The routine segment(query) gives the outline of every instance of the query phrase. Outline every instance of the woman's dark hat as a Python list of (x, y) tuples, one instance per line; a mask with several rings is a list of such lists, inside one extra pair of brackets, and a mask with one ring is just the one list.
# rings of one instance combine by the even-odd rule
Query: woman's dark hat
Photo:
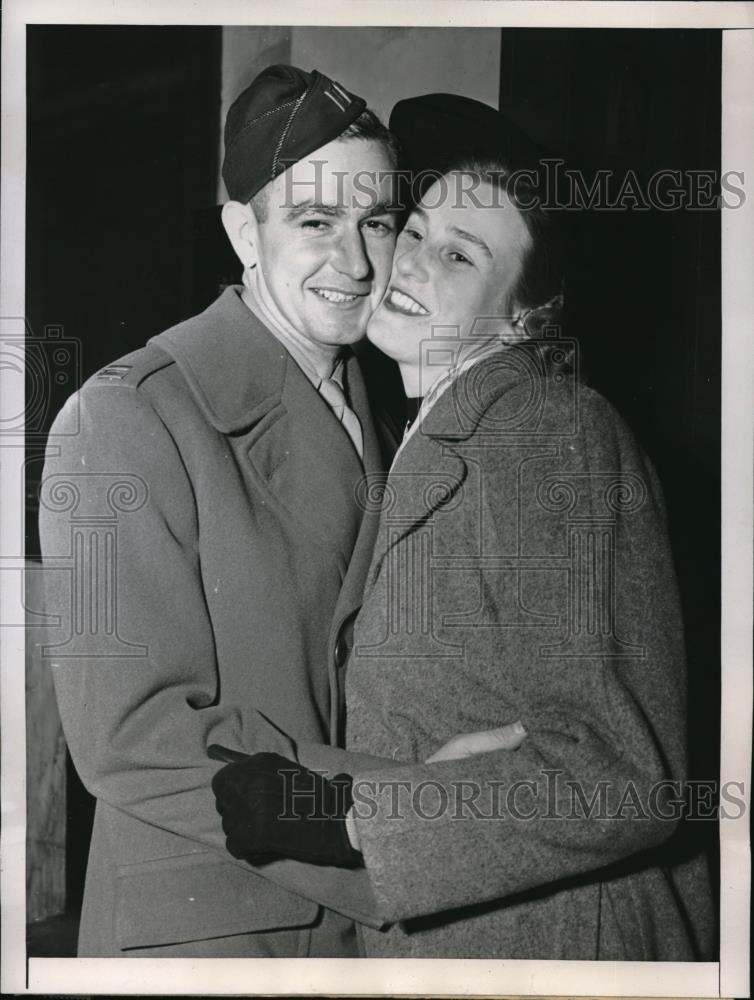
[(403, 166), (416, 174), (426, 171), (443, 174), (462, 158), (471, 157), (484, 159), (490, 156), (501, 158), (511, 170), (536, 169), (541, 160), (551, 155), (504, 114), (481, 102), (458, 95), (436, 93), (403, 100), (396, 104), (390, 116), (389, 127), (399, 140), (404, 154)]
[(308, 73), (289, 65), (280, 64), (265, 68), (236, 99), (227, 113), (224, 134), (225, 148), (222, 175), (231, 200), (247, 202), (263, 187), (290, 166), (338, 137), (366, 109), (366, 102), (316, 70)]

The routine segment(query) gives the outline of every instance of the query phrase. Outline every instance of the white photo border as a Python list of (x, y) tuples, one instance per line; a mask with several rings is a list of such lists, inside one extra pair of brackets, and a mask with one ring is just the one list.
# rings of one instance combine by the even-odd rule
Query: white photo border
[[(722, 431), (722, 716), (721, 781), (745, 781), (743, 816), (721, 820), (721, 943), (719, 963), (643, 963), (445, 960), (347, 960), (33, 959), (26, 961), (25, 920), (25, 690), (23, 608), (23, 564), (5, 555), (19, 552), (24, 448), (3, 440), (0, 450), (0, 571), (0, 600), (0, 704), (2, 708), (2, 989), (3, 993), (108, 994), (434, 995), (748, 996), (750, 869), (748, 808), (751, 765), (752, 646), (752, 494), (754, 442), (754, 197), (722, 218), (723, 388)], [(618, 2), (486, 2), (482, 0), (333, 0), (315, 5), (301, 0), (219, 0), (213, 3), (188, 0), (62, 0), (6, 0), (2, 27), (2, 226), (0, 230), (0, 317), (24, 317), (25, 203), (25, 37), (27, 24), (161, 24), (222, 25), (285, 24), (426, 26), (723, 28), (723, 81), (722, 170), (737, 170), (754, 179), (754, 3)], [(23, 388), (5, 382), (6, 399), (13, 412), (24, 412)]]

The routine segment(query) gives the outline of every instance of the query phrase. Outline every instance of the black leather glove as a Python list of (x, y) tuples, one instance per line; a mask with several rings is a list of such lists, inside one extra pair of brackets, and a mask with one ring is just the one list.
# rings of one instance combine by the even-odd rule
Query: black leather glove
[[(258, 753), (228, 764), (215, 774), (212, 785), (226, 838), (226, 848), (233, 857), (259, 864), (279, 856), (316, 864), (353, 868), (363, 865), (363, 855), (351, 846), (345, 826), (345, 817), (352, 803), (352, 778), (346, 774), (338, 774), (331, 780), (275, 753)], [(233, 759), (239, 757), (213, 745), (208, 754), (215, 759)]]

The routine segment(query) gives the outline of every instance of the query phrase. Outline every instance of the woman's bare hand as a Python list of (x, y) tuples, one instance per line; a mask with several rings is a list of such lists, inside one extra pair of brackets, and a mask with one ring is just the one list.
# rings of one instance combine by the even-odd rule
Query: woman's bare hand
[(480, 731), (457, 735), (447, 742), (426, 760), (426, 764), (440, 761), (465, 758), (473, 755), (502, 749), (511, 750), (517, 749), (528, 735), (520, 720), (514, 723), (490, 730)]

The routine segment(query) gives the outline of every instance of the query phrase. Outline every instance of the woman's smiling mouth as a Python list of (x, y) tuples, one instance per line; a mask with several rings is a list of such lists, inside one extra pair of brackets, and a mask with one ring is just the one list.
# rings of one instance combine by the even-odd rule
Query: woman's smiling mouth
[(391, 287), (385, 299), (385, 304), (387, 308), (401, 313), (405, 315), (416, 316), (426, 316), (430, 313), (423, 305), (406, 293), (395, 288)]

